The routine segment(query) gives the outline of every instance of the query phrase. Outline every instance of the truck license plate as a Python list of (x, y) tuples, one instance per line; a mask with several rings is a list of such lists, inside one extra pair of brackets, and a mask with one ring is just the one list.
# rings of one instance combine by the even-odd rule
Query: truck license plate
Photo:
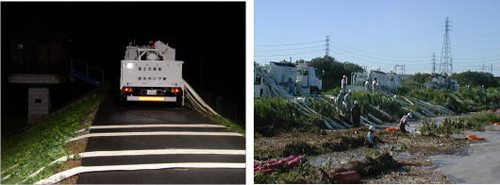
[(157, 91), (155, 90), (147, 90), (147, 95), (156, 95), (157, 93)]

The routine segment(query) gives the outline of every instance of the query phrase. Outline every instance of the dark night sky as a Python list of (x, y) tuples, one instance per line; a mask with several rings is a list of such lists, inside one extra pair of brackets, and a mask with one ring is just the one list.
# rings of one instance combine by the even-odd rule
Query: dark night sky
[[(117, 81), (119, 76), (119, 65), (124, 56), (125, 46), (135, 38), (138, 45), (144, 45), (151, 39), (164, 41), (177, 50), (177, 60), (184, 61), (184, 78), (194, 86), (223, 96), (240, 104), (244, 104), (245, 89), (245, 2), (233, 2), (215, 3), (211, 2), (199, 3), (152, 2), (144, 3), (133, 2), (123, 3), (100, 2), (60, 3), (24, 3), (2, 2), (1, 22), (2, 26), (2, 60), (6, 60), (9, 39), (32, 21), (39, 21), (48, 26), (49, 29), (65, 33), (73, 40), (72, 55), (77, 58), (91, 61), (95, 65), (106, 69), (107, 76)], [(5, 74), (5, 61), (2, 61), (2, 78), (6, 78)]]

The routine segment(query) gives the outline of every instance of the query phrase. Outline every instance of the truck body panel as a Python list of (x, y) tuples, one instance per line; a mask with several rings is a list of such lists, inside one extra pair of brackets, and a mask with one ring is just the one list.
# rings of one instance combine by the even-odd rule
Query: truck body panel
[(125, 54), (125, 59), (121, 61), (121, 67), (120, 88), (122, 101), (141, 101), (164, 102), (175, 102), (179, 105), (184, 105), (184, 85), (182, 81), (182, 71), (183, 61), (175, 61), (175, 50), (167, 45), (157, 40), (154, 44), (146, 46), (127, 46)]

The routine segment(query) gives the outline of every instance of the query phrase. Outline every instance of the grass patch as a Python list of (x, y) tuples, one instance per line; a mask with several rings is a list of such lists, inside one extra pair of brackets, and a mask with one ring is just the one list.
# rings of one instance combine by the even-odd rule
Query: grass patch
[(442, 124), (438, 126), (435, 122), (433, 122), (428, 119), (423, 120), (422, 123), (423, 125), (420, 130), (422, 134), (427, 135), (439, 135), (448, 136), (452, 134), (462, 133), (465, 130), (483, 130), (485, 126), (490, 126), (496, 122), (500, 122), (500, 114), (484, 112), (480, 112), (469, 116), (456, 118), (455, 119), (449, 118), (445, 118)]
[(197, 107), (192, 104), (193, 103), (188, 101), (187, 105), (185, 106), (197, 112), (205, 118), (213, 122), (226, 126), (230, 131), (239, 133), (245, 135), (245, 124), (239, 124), (229, 119), (228, 119), (221, 115), (217, 115), (210, 112), (201, 111), (194, 107)]
[(254, 112), (255, 132), (262, 135), (267, 136), (272, 136), (282, 132), (290, 131), (294, 129), (304, 132), (318, 127), (316, 125), (320, 123), (320, 119), (313, 116), (309, 115), (302, 110), (290, 99), (274, 97), (272, 98), (264, 98), (254, 99)]
[[(106, 91), (102, 88), (91, 92), (83, 96), (81, 101), (62, 111), (34, 127), (18, 135), (12, 137), (6, 140), (2, 140), (2, 146), (1, 157), (2, 161), (1, 166), (3, 170), (18, 163), (18, 167), (14, 168), (3, 174), (4, 176), (11, 175), (11, 177), (1, 182), (7, 184), (21, 183), (31, 174), (55, 160), (63, 156), (72, 154), (72, 151), (66, 149), (66, 145), (65, 141), (75, 136), (75, 131), (90, 125), (93, 118), (93, 114), (98, 108)], [(23, 183), (33, 183), (54, 174), (54, 171), (62, 164), (58, 164), (49, 167), (37, 176)]]
[(415, 89), (409, 92), (409, 93), (405, 95), (411, 97), (437, 105), (443, 106), (455, 112), (460, 113), (475, 111), (480, 111), (482, 110), (500, 108), (500, 88), (488, 88), (484, 90), (480, 88), (474, 88), (468, 89), (462, 88), (457, 91), (452, 92), (447, 90), (427, 89)]
[(311, 166), (306, 163), (302, 163), (299, 167), (291, 169), (285, 170), (279, 170), (270, 174), (265, 174), (259, 171), (254, 177), (254, 183), (257, 184), (314, 184), (323, 183), (327, 180), (325, 175), (317, 168)]
[(213, 114), (208, 114), (204, 116), (211, 121), (221, 124), (227, 127), (228, 127), (229, 130), (235, 132), (245, 135), (245, 130), (244, 125), (241, 125), (234, 122), (222, 116)]

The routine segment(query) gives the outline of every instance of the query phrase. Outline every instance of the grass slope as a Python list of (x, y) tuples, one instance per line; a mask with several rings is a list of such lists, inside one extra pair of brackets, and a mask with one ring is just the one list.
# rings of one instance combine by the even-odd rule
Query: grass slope
[[(2, 173), (2, 184), (22, 183), (31, 174), (55, 160), (63, 156), (72, 154), (65, 148), (66, 144), (65, 141), (75, 136), (75, 131), (90, 125), (93, 119), (93, 114), (98, 108), (103, 98), (105, 91), (104, 89), (98, 89), (83, 96), (81, 101), (62, 111), (50, 118), (27, 131), (2, 141), (1, 162), (2, 169), (6, 169), (16, 164), (18, 166)], [(49, 167), (37, 176), (23, 183), (33, 183), (37, 181), (50, 176), (60, 165), (60, 164)]]

